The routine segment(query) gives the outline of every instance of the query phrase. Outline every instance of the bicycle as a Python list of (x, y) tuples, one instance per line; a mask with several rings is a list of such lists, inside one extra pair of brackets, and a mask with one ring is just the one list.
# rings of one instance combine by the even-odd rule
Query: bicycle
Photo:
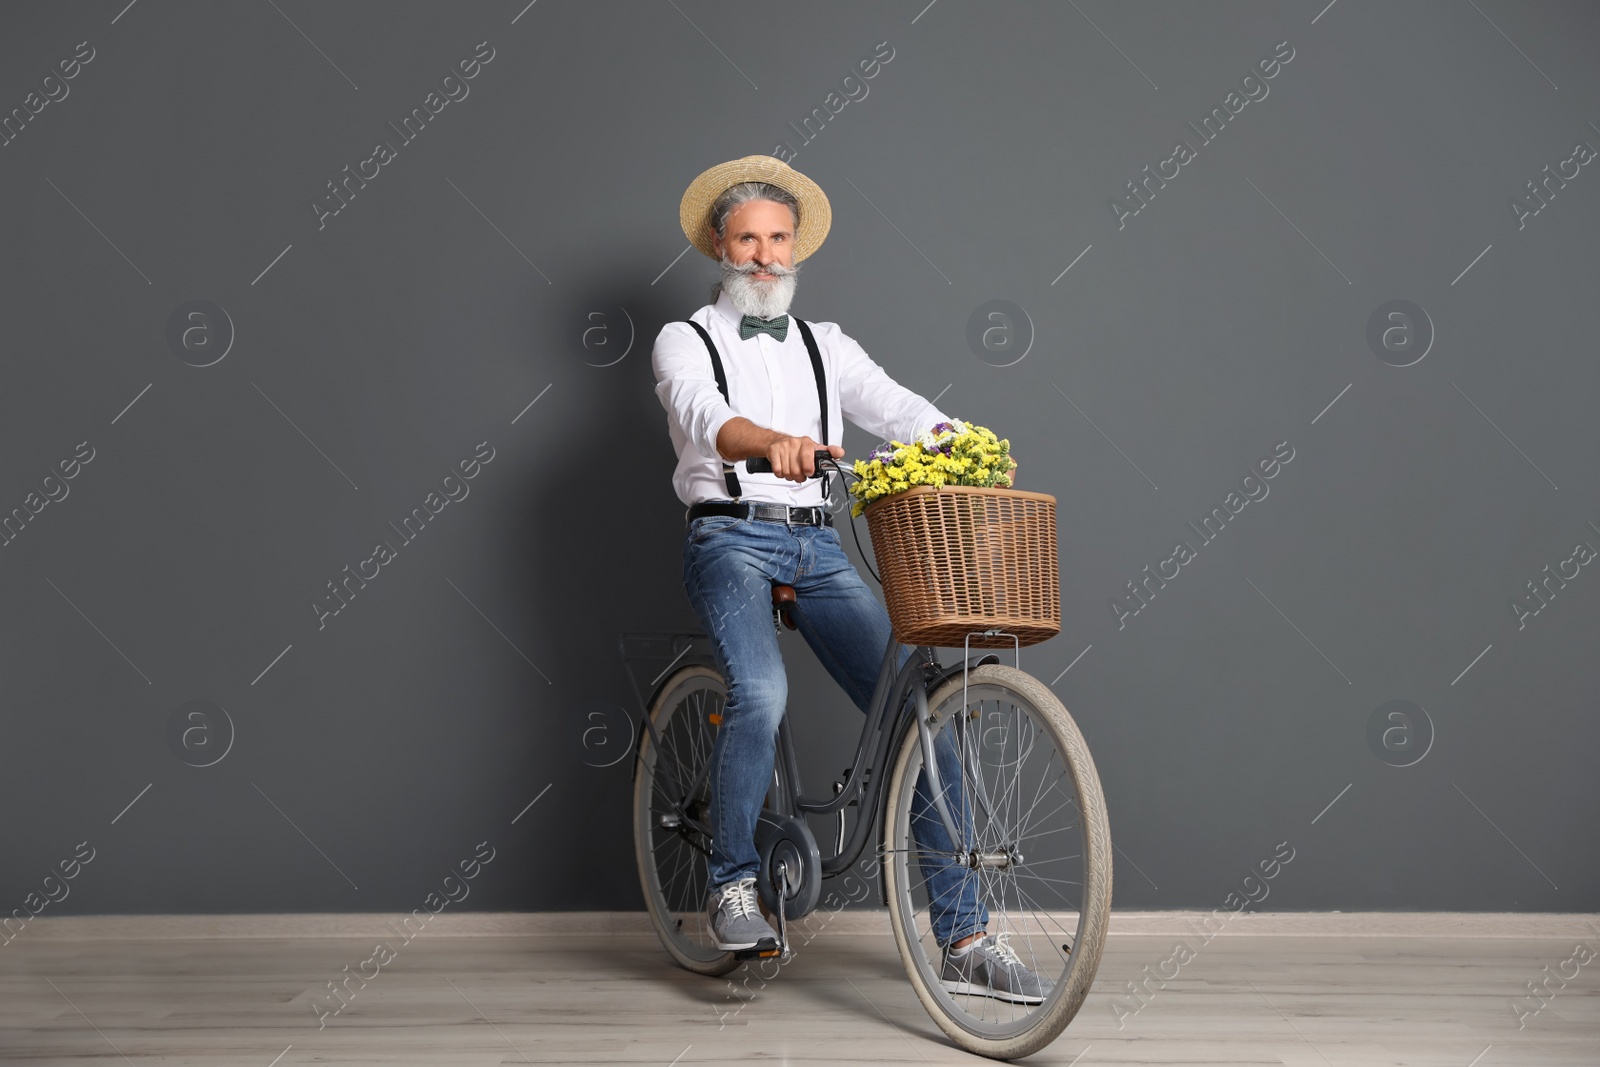
[[(960, 663), (941, 666), (931, 647), (919, 646), (897, 671), (902, 644), (891, 632), (852, 764), (825, 799), (804, 795), (787, 715), (780, 723), (773, 783), (758, 823), (759, 893), (779, 932), (778, 943), (742, 952), (719, 951), (706, 922), (706, 860), (710, 853), (708, 763), (728, 693), (708, 637), (699, 631), (625, 633), (622, 654), (644, 714), (634, 766), (633, 824), (641, 884), (652, 924), (675, 962), (696, 973), (721, 976), (751, 957), (789, 956), (788, 925), (816, 909), (823, 879), (847, 872), (862, 854), (868, 832), (876, 829), (881, 889), (900, 957), (920, 1001), (943, 1032), (968, 1051), (1003, 1060), (1027, 1055), (1052, 1043), (1077, 1013), (1091, 986), (1102, 953), (1111, 900), (1112, 854), (1103, 794), (1088, 747), (1070, 715), (1048, 686), (1020, 669), (1020, 643), (1012, 667), (990, 654), (973, 657), (969, 633)], [(988, 932), (1054, 986), (1040, 1004), (1016, 1003), (941, 979), (942, 953), (932, 934), (922, 858), (953, 859), (977, 885), (989, 912)], [(956, 849), (938, 853), (920, 848), (913, 832), (913, 790), (925, 767), (935, 814)], [(959, 792), (942, 783), (934, 748), (947, 733), (962, 767)], [(774, 620), (795, 629), (794, 612), (804, 610), (791, 585), (772, 584)], [(835, 817), (831, 855), (823, 856), (806, 817)], [(672, 659), (652, 680), (646, 701), (634, 665), (670, 654)], [(814, 476), (854, 474), (823, 450), (816, 451)], [(770, 472), (770, 462), (756, 458), (745, 463), (751, 473)], [(846, 835), (846, 808), (858, 809), (854, 825)]]

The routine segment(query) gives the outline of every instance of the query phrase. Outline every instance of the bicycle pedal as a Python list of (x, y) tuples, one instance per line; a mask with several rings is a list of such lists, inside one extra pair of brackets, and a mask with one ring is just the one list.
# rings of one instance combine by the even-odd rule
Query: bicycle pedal
[(781, 949), (773, 939), (765, 938), (757, 942), (756, 946), (746, 949), (733, 951), (735, 958), (741, 960), (776, 957), (780, 955)]

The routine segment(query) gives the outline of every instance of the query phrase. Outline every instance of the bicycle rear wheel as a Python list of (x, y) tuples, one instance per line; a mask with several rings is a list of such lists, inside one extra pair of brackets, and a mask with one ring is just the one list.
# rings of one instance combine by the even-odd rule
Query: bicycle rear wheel
[[(962, 765), (960, 794), (952, 781), (943, 783), (952, 813), (959, 821), (965, 799), (968, 839), (938, 854), (918, 845), (915, 832), (940, 822), (936, 809), (913, 816), (914, 789), (925, 762), (918, 729), (908, 729), (889, 778), (884, 817), (884, 874), (895, 941), (918, 997), (940, 1028), (965, 1050), (1004, 1060), (1029, 1055), (1052, 1042), (1077, 1013), (1092, 983), (1102, 951), (1111, 901), (1112, 855), (1104, 799), (1088, 747), (1061, 702), (1042, 682), (1012, 667), (990, 663), (970, 670), (963, 708), (963, 678), (957, 673), (928, 699), (938, 743), (953, 743)], [(1027, 967), (1055, 984), (1040, 1004), (1012, 1003), (989, 988), (977, 993), (945, 980), (942, 951), (934, 936), (926, 866), (931, 861), (960, 863), (963, 893), (972, 890), (988, 909), (987, 931), (1011, 949)]]
[(661, 741), (659, 750), (645, 730), (636, 767), (633, 812), (634, 834), (641, 885), (650, 919), (666, 949), (685, 968), (704, 975), (723, 975), (740, 965), (734, 954), (717, 948), (706, 916), (707, 861), (710, 851), (710, 793), (707, 773), (715, 739), (716, 725), (726, 705), (727, 689), (722, 675), (707, 666), (694, 665), (681, 668), (669, 678), (649, 712)]

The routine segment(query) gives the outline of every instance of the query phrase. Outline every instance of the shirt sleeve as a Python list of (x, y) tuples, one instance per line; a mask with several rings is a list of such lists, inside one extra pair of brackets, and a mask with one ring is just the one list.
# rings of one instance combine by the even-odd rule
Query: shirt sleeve
[(942, 421), (951, 421), (933, 403), (896, 382), (866, 353), (859, 343), (836, 328), (838, 339), (836, 350), (841, 410), (845, 418), (885, 440), (913, 441), (916, 435)]
[(664, 326), (655, 343), (652, 355), (652, 364), (657, 383), (655, 392), (667, 413), (669, 421), (701, 455), (714, 460), (724, 459), (716, 447), (717, 433), (735, 414), (718, 389), (709, 355), (700, 336), (688, 324), (673, 322)]

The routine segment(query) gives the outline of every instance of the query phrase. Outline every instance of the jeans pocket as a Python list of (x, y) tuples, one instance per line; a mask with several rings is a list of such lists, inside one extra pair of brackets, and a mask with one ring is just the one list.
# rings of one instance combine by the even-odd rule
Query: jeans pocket
[(745, 523), (748, 519), (739, 517), (710, 515), (698, 517), (690, 523), (688, 532), (691, 542), (697, 544), (719, 532), (733, 528)]

